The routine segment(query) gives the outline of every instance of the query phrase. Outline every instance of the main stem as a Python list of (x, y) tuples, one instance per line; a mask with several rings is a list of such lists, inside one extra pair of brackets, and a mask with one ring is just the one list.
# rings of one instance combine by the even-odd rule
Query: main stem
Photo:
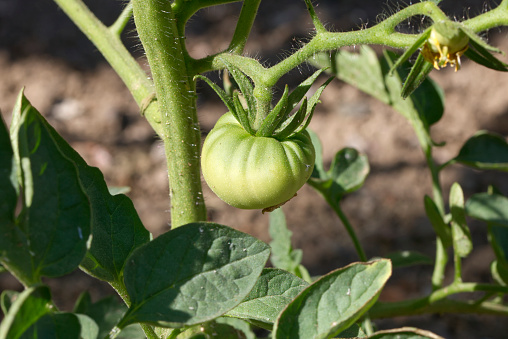
[(159, 107), (162, 132), (168, 169), (169, 185), (171, 200), (171, 226), (175, 228), (188, 223), (206, 220), (206, 209), (203, 200), (200, 172), (200, 131), (197, 117), (195, 84), (187, 67), (183, 40), (178, 31), (175, 18), (169, 1), (151, 0), (133, 0), (133, 6), (135, 23), (149, 63), (153, 78)]

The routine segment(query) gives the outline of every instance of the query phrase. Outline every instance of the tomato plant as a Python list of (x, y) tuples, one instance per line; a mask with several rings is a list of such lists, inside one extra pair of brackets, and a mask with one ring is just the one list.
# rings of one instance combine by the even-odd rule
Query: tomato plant
[[(130, 198), (107, 187), (102, 171), (88, 165), (31, 104), (21, 89), (14, 106), (10, 128), (0, 119), (0, 266), (23, 284), (24, 291), (2, 291), (0, 304), (4, 317), (0, 326), (0, 338), (52, 338), (254, 338), (271, 330), (271, 338), (441, 338), (436, 334), (416, 328), (376, 329), (377, 318), (456, 313), (508, 316), (508, 198), (494, 186), (468, 197), (457, 182), (445, 193), (439, 176), (444, 169), (458, 164), (480, 170), (508, 171), (508, 144), (504, 137), (482, 130), (466, 140), (458, 153), (439, 163), (432, 154), (437, 147), (446, 147), (432, 140), (432, 127), (445, 115), (443, 90), (428, 77), (431, 71), (450, 64), (459, 70), (461, 56), (494, 70), (508, 72), (508, 65), (494, 56), (502, 51), (486, 43), (478, 34), (494, 27), (508, 26), (508, 0), (475, 17), (459, 22), (446, 17), (437, 0), (419, 2), (400, 9), (372, 27), (346, 32), (332, 32), (321, 21), (310, 0), (304, 0), (314, 28), (309, 40), (280, 62), (269, 67), (243, 53), (261, 0), (245, 0), (228, 48), (202, 58), (191, 58), (185, 42), (186, 24), (199, 9), (236, 1), (230, 0), (131, 0), (110, 27), (103, 24), (81, 0), (54, 0), (93, 43), (125, 83), (145, 117), (164, 144), (171, 201), (171, 230), (153, 239), (141, 221)], [(369, 258), (341, 204), (345, 196), (362, 188), (370, 169), (367, 156), (350, 147), (339, 150), (328, 165), (323, 158), (320, 137), (307, 129), (323, 90), (336, 77), (399, 111), (413, 128), (429, 171), (432, 196), (425, 196), (421, 207), (435, 233), (435, 255), (431, 257), (411, 250)], [(302, 251), (294, 249), (281, 205), (292, 197), (307, 181), (323, 198), (345, 227), (360, 260), (315, 278), (302, 266)], [(201, 182), (201, 169), (208, 185), (220, 198), (235, 207), (270, 211), (270, 244), (228, 226), (209, 222)], [(70, 310), (60, 310), (54, 302), (45, 278), (59, 278), (78, 268), (113, 287), (123, 301), (123, 305), (110, 298), (94, 302), (85, 291)], [(394, 268), (432, 263), (432, 278), (422, 282), (421, 295), (406, 300), (378, 301)], [(495, 258), (488, 267), (489, 280), (466, 281), (461, 265), (473, 253), (473, 237), (468, 224), (471, 217), (483, 222)], [(198, 79), (207, 82), (225, 103), (226, 111), (206, 137), (202, 150), (196, 100)], [(132, 16), (150, 68), (150, 78), (122, 43), (121, 35)], [(290, 92), (288, 84), (277, 102), (273, 95), (283, 76), (305, 62), (319, 69)], [(399, 24), (424, 15), (430, 24), (415, 35), (398, 31)], [(213, 71), (224, 71), (230, 81), (220, 85), (201, 75)], [(376, 55), (369, 43), (404, 50), (401, 56), (387, 49)], [(319, 77), (326, 73), (329, 77), (309, 98), (305, 97)], [(360, 45), (355, 53), (340, 48)], [(270, 258), (273, 268), (265, 267)]]

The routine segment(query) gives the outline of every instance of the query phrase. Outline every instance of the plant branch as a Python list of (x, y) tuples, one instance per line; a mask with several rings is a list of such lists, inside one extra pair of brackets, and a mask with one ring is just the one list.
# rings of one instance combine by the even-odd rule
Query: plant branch
[(508, 294), (508, 287), (488, 284), (466, 283), (453, 283), (453, 284), (435, 291), (426, 297), (396, 302), (377, 302), (369, 311), (370, 318), (388, 318), (400, 316), (412, 316), (425, 314), (442, 313), (473, 313), (480, 314), (501, 315), (505, 316), (508, 315), (508, 307), (500, 304), (486, 301), (478, 302), (473, 300), (467, 301), (459, 301), (446, 298), (452, 294), (478, 292), (478, 291), (490, 293), (494, 292)]
[(156, 133), (160, 135), (162, 131), (156, 102), (148, 99), (153, 98), (153, 85), (147, 78), (146, 74), (141, 68), (137, 62), (127, 50), (116, 33), (112, 31), (99, 21), (81, 0), (54, 0), (57, 4), (97, 48), (120, 77), (127, 87), (140, 107), (142, 112)]
[(124, 9), (120, 15), (117, 19), (109, 28), (116, 36), (120, 37), (121, 34), (125, 28), (125, 27), (129, 21), (132, 17), (133, 12), (132, 8), (132, 4), (133, 3), (129, 2)]
[(241, 54), (243, 51), (247, 40), (252, 28), (258, 9), (261, 0), (244, 0), (244, 1), (240, 15), (238, 19), (236, 28), (230, 44), (228, 48), (228, 51), (235, 54)]
[(206, 220), (206, 209), (203, 199), (200, 172), (200, 133), (196, 109), (196, 99), (195, 84), (185, 62), (186, 58), (182, 42), (183, 38), (179, 35), (170, 2), (155, 0), (133, 0), (134, 17), (139, 36), (145, 50), (152, 73), (158, 100), (162, 127), (162, 138), (164, 142), (168, 169), (171, 203), (171, 226), (174, 228), (188, 223)]

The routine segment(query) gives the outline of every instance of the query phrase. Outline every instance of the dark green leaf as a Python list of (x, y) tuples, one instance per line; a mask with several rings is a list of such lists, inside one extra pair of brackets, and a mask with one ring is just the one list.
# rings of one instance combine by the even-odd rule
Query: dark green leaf
[(324, 276), (302, 291), (284, 310), (279, 316), (274, 328), (273, 338), (328, 338), (347, 329), (365, 312), (374, 304), (382, 289), (391, 274), (391, 262), (385, 259), (366, 263), (356, 263), (330, 273)]
[(39, 282), (41, 276), (57, 277), (68, 273), (77, 267), (86, 253), (86, 243), (89, 237), (91, 220), (90, 203), (80, 183), (75, 165), (62, 151), (59, 143), (52, 134), (52, 130), (44, 119), (28, 101), (21, 92), (16, 103), (11, 128), (11, 137), (18, 170), (18, 179), (24, 192), (23, 203), (23, 210), (16, 220), (16, 224), (0, 224), (0, 248), (2, 248), (2, 261), (26, 286)]
[(466, 214), (464, 208), (464, 197), (462, 189), (458, 183), (454, 183), (451, 188), (450, 193), (450, 206), (452, 218), (451, 226), (454, 249), (457, 255), (464, 258), (472, 251), (472, 240), (469, 228), (466, 222)]
[[(227, 339), (256, 339), (255, 335), (250, 328), (249, 324), (242, 320), (233, 318), (220, 317), (212, 321), (190, 327), (178, 335), (177, 339), (206, 339), (210, 338)], [(168, 336), (161, 336), (161, 338), (165, 338)]]
[(19, 339), (48, 338), (83, 339), (91, 338), (87, 335), (82, 335), (80, 319), (76, 315), (69, 313), (48, 313), (43, 316), (27, 330)]
[(504, 286), (508, 285), (508, 228), (491, 224), (489, 224), (488, 230), (489, 240), (497, 259), (492, 263), (491, 268), (492, 275), (495, 280), (500, 284), (504, 285)]
[(387, 330), (379, 331), (375, 333), (371, 336), (369, 336), (369, 339), (445, 339), (433, 333), (428, 331), (410, 327), (403, 327), (403, 328)]
[(365, 334), (360, 326), (356, 324), (354, 324), (342, 332), (338, 335), (338, 338), (352, 338), (356, 339), (361, 338), (367, 338), (367, 335)]
[(471, 167), (481, 169), (493, 169), (497, 170), (508, 171), (508, 144), (504, 138), (498, 135), (485, 131), (479, 131), (464, 144), (459, 153), (454, 159), (456, 161)]
[(79, 322), (81, 331), (80, 339), (94, 339), (101, 338), (103, 337), (98, 337), (99, 332), (99, 328), (97, 324), (93, 319), (86, 315), (80, 314), (75, 314)]
[(503, 286), (507, 286), (508, 284), (508, 265), (500, 262), (501, 261), (495, 260), (491, 263), (490, 270), (491, 268), (491, 274), (494, 280), (499, 284)]
[[(99, 333), (97, 338), (104, 338), (121, 319), (127, 310), (127, 306), (119, 301), (115, 296), (107, 297), (96, 302), (92, 303), (90, 295), (88, 292), (84, 292), (79, 297), (74, 308), (73, 312), (86, 315), (95, 321), (98, 326)], [(139, 325), (135, 324), (123, 329), (116, 338), (119, 339), (140, 339), (145, 338), (145, 336)]]
[(282, 208), (279, 208), (270, 213), (269, 233), (272, 240), (270, 244), (272, 250), (271, 253), (271, 261), (274, 267), (282, 269), (295, 274), (297, 269), (301, 262), (302, 256), (302, 250), (294, 250), (291, 243), (292, 232), (287, 227), (285, 216)]
[(267, 325), (262, 327), (269, 328), (275, 323), (277, 317), (280, 313), (302, 290), (306, 288), (309, 284), (300, 278), (288, 272), (278, 269), (264, 269), (256, 284), (245, 300), (227, 314), (229, 316), (256, 321), (258, 325), (261, 323)]
[(49, 304), (51, 300), (50, 290), (47, 286), (39, 285), (38, 286), (30, 287), (24, 290), (22, 293), (18, 294), (16, 300), (11, 303), (8, 313), (5, 316), (0, 325), (0, 338), (18, 339), (32, 324), (37, 322), (41, 317), (50, 312), (50, 308)]
[(402, 251), (398, 252), (391, 253), (385, 256), (385, 258), (390, 259), (394, 268), (398, 268), (403, 267), (419, 265), (433, 265), (433, 260), (429, 257), (419, 252), (413, 251)]
[(192, 325), (211, 320), (227, 312), (244, 300), (256, 282), (269, 256), (269, 246), (253, 237), (225, 226), (211, 223), (196, 223), (183, 226), (166, 233), (136, 250), (129, 259), (124, 273), (126, 287), (132, 303), (131, 307), (119, 325), (120, 328), (135, 322), (144, 322), (166, 327), (179, 327)]
[[(18, 197), (16, 177), (16, 173), (14, 155), (12, 148), (8, 131), (1, 115), (0, 118), (0, 193), (1, 191), (0, 200), (0, 225), (5, 224), (14, 224), (14, 215)], [(0, 260), (3, 254), (0, 251)]]
[(424, 199), (424, 204), (426, 213), (436, 233), (439, 237), (443, 243), (444, 247), (447, 248), (452, 245), (451, 228), (445, 222), (439, 211), (437, 206), (434, 201), (430, 197), (426, 195)]
[(266, 117), (263, 121), (261, 126), (256, 133), (256, 136), (261, 137), (268, 137), (272, 135), (275, 129), (279, 124), (286, 116), (286, 110), (288, 106), (288, 97), (289, 89), (287, 85), (286, 85), (282, 96), (278, 103)]
[(495, 224), (504, 227), (508, 227), (508, 198), (504, 196), (496, 194), (480, 193), (479, 194), (475, 194), (469, 198), (465, 206), (466, 213), (470, 216), (477, 219)]
[(315, 164), (316, 171), (314, 171), (308, 183), (324, 195), (330, 198), (331, 201), (337, 202), (347, 193), (354, 192), (362, 186), (370, 170), (366, 154), (362, 155), (352, 148), (344, 148), (336, 154), (332, 162), (330, 169), (326, 172), (323, 177), (316, 178), (315, 175), (322, 175), (324, 174), (319, 172), (319, 167), (322, 168), (322, 164)]

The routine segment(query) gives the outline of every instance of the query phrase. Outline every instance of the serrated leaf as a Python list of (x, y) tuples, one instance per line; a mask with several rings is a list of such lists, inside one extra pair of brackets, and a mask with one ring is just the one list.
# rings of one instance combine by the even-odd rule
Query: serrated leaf
[(396, 252), (388, 254), (384, 257), (391, 260), (393, 268), (398, 268), (419, 265), (433, 265), (433, 260), (429, 257), (419, 252), (413, 251), (399, 251), (401, 252)]
[(48, 338), (82, 339), (88, 339), (88, 336), (82, 336), (80, 320), (76, 315), (69, 313), (48, 313), (38, 319), (23, 335), (19, 339)]
[(483, 221), (492, 223), (499, 226), (508, 227), (508, 198), (498, 194), (478, 193), (469, 198), (465, 206), (465, 210), (468, 215), (472, 217)]
[(419, 329), (410, 327), (404, 327), (397, 329), (386, 330), (375, 332), (373, 335), (369, 336), (369, 339), (445, 339), (429, 331)]
[(472, 250), (472, 238), (466, 220), (466, 214), (464, 208), (464, 197), (462, 189), (458, 183), (454, 183), (451, 188), (450, 193), (450, 207), (452, 218), (451, 226), (454, 249), (458, 256), (465, 258)]
[(289, 89), (286, 84), (283, 94), (281, 98), (274, 108), (269, 113), (263, 121), (261, 126), (256, 133), (256, 136), (261, 137), (267, 137), (271, 136), (276, 128), (279, 124), (286, 116), (286, 110), (288, 106), (288, 97)]
[(41, 317), (50, 312), (49, 304), (51, 300), (51, 296), (49, 288), (43, 285), (37, 285), (26, 289), (21, 293), (18, 294), (16, 300), (13, 301), (9, 308), (9, 310), (0, 324), (0, 338), (4, 338), (15, 339), (20, 338), (23, 333), (33, 324), (37, 322)]
[(437, 206), (434, 201), (430, 197), (426, 195), (424, 199), (424, 203), (426, 214), (429, 219), (434, 230), (443, 243), (443, 245), (446, 249), (452, 245), (451, 228), (445, 222), (439, 211)]
[(294, 274), (295, 274), (301, 262), (302, 256), (302, 250), (294, 250), (291, 243), (292, 232), (287, 228), (286, 219), (282, 208), (279, 208), (270, 213), (269, 222), (269, 233), (272, 240), (270, 243), (271, 249), (271, 261), (274, 267), (285, 270)]
[[(102, 299), (94, 303), (92, 303), (90, 295), (88, 292), (84, 292), (79, 297), (72, 312), (86, 315), (95, 321), (98, 327), (98, 333), (97, 338), (105, 338), (121, 319), (127, 310), (127, 306), (118, 300), (118, 298), (114, 296), (110, 296)], [(139, 325), (135, 324), (125, 328), (118, 334), (117, 339), (142, 339), (146, 337)]]
[(212, 223), (194, 223), (185, 225), (164, 234), (147, 244), (137, 249), (130, 257), (124, 272), (125, 284), (132, 303), (127, 313), (118, 326), (122, 328), (131, 323), (142, 322), (164, 327), (182, 327), (201, 323), (214, 319), (230, 310), (243, 301), (256, 282), (269, 256), (269, 246), (253, 237), (228, 227)]
[(229, 316), (240, 318), (251, 321), (252, 320), (256, 321), (258, 325), (265, 324), (264, 328), (270, 328), (275, 322), (280, 313), (302, 290), (306, 288), (309, 284), (300, 278), (288, 272), (278, 269), (264, 269), (256, 284), (244, 301), (226, 314)]
[(304, 290), (289, 304), (279, 316), (274, 328), (273, 338), (328, 338), (347, 329), (365, 312), (374, 304), (382, 289), (391, 274), (391, 262), (385, 259), (366, 263), (356, 263), (330, 273), (322, 277)]
[(11, 128), (11, 141), (16, 160), (17, 176), (24, 193), (22, 210), (15, 223), (0, 224), (0, 248), (2, 248), (2, 262), (27, 286), (38, 283), (41, 276), (56, 277), (70, 272), (78, 266), (86, 252), (86, 243), (90, 234), (91, 214), (89, 201), (80, 183), (76, 167), (62, 151), (59, 144), (54, 138), (46, 121), (28, 101), (21, 90), (14, 110)]
[(483, 169), (490, 169), (508, 171), (508, 144), (504, 138), (498, 135), (485, 131), (479, 131), (469, 139), (465, 143), (454, 160), (460, 163), (474, 168)]

